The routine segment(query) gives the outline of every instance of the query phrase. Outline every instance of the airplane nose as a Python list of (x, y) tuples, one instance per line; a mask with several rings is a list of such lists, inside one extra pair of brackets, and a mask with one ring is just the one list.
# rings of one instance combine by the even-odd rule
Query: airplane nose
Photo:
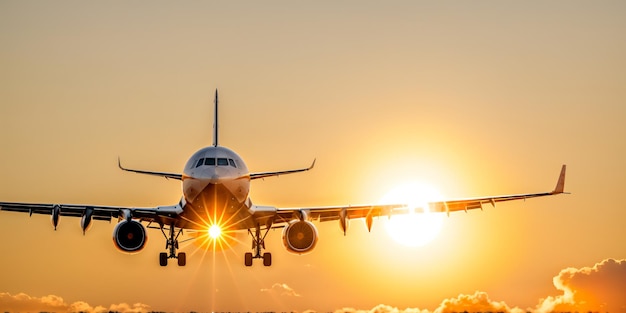
[(216, 184), (219, 180), (219, 176), (216, 174), (212, 174), (214, 175), (211, 175), (209, 179), (209, 183), (214, 184)]

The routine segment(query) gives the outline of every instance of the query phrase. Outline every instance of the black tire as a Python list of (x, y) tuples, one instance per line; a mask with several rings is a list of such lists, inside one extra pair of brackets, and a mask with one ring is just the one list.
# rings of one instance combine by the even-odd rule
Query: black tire
[(264, 253), (263, 256), (263, 265), (267, 267), (272, 265), (272, 260), (271, 253)]
[(178, 255), (178, 265), (181, 266), (185, 266), (186, 264), (186, 253), (184, 252), (180, 252)]
[(167, 253), (160, 253), (159, 256), (159, 260), (160, 266), (167, 266), (168, 262), (168, 257)]
[(252, 253), (248, 252), (249, 253), (245, 253), (245, 266), (249, 267), (252, 266), (253, 260), (253, 258)]

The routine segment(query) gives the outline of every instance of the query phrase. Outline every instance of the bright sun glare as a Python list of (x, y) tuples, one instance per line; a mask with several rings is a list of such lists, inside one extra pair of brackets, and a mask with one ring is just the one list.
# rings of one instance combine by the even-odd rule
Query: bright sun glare
[(402, 185), (396, 187), (390, 191), (381, 199), (381, 203), (398, 203), (407, 204), (412, 212), (408, 214), (392, 216), (386, 223), (386, 229), (389, 235), (398, 243), (406, 246), (413, 247), (423, 246), (435, 239), (440, 232), (443, 225), (443, 214), (429, 213), (427, 204), (428, 202), (442, 199), (441, 194), (434, 188), (426, 184), (418, 183), (410, 183)]
[(221, 230), (220, 226), (216, 225), (212, 225), (208, 230), (208, 232), (209, 236), (213, 239), (217, 239), (221, 234)]

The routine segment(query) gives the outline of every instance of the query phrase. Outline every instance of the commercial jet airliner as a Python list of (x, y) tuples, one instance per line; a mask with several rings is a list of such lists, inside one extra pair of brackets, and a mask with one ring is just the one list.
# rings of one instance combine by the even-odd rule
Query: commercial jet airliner
[[(374, 217), (404, 214), (410, 211), (407, 204), (363, 205), (296, 208), (280, 208), (253, 204), (249, 197), (250, 185), (252, 180), (307, 171), (314, 167), (315, 159), (309, 167), (282, 171), (250, 173), (242, 158), (235, 152), (218, 144), (218, 91), (215, 91), (213, 144), (194, 153), (185, 165), (182, 174), (124, 168), (118, 158), (118, 165), (121, 170), (182, 181), (182, 198), (174, 205), (145, 208), (93, 205), (0, 202), (0, 210), (49, 215), (56, 231), (60, 216), (80, 217), (80, 225), (84, 234), (93, 220), (119, 220), (113, 231), (114, 245), (121, 251), (131, 253), (144, 249), (147, 237), (146, 227), (160, 229), (166, 240), (166, 252), (159, 253), (160, 266), (166, 266), (169, 259), (177, 259), (178, 266), (186, 266), (186, 252), (179, 252), (179, 237), (184, 230), (209, 231), (246, 231), (252, 236), (252, 252), (245, 253), (244, 264), (251, 267), (254, 259), (262, 259), (264, 266), (271, 266), (272, 256), (267, 252), (263, 253), (265, 247), (264, 240), (271, 228), (284, 228), (282, 237), (285, 248), (292, 253), (301, 254), (311, 251), (316, 245), (318, 238), (317, 228), (311, 221), (323, 222), (337, 220), (345, 234), (350, 219), (364, 218), (369, 231)], [(429, 212), (442, 212), (465, 211), (473, 209), (482, 209), (486, 203), (495, 207), (497, 202), (516, 200), (555, 195), (564, 193), (564, 186), (566, 166), (563, 164), (555, 189), (549, 192), (496, 196), (427, 203)]]

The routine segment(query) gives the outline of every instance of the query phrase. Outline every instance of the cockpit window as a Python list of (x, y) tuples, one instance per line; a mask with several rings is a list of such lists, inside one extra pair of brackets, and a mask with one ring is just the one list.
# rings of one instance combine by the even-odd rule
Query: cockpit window
[(202, 165), (213, 166), (230, 166), (236, 168), (238, 167), (233, 159), (221, 158), (200, 158), (195, 165), (196, 168), (202, 166)]

